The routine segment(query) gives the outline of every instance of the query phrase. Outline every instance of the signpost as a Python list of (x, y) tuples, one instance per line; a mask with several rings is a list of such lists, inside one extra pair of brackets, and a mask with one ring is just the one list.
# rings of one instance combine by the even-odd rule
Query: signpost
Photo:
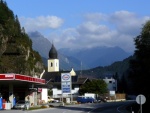
[(61, 83), (62, 89), (62, 93), (71, 93), (71, 78), (70, 73), (62, 73), (61, 76)]
[(140, 103), (140, 110), (141, 112), (139, 113), (142, 113), (142, 103), (143, 105), (146, 101), (146, 99), (144, 95), (141, 94), (137, 96), (136, 99), (136, 101), (139, 105)]
[[(61, 76), (61, 82), (62, 96), (62, 102), (63, 100), (63, 95), (64, 93), (69, 94), (69, 92), (72, 96), (71, 91), (71, 86), (72, 88), (71, 83), (71, 77), (70, 73), (62, 73)], [(72, 98), (72, 97), (71, 96), (71, 98)]]

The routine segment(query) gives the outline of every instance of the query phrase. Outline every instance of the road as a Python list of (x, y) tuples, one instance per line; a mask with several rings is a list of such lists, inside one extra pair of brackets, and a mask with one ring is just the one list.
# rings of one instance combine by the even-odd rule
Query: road
[(37, 110), (28, 111), (30, 110), (25, 111), (21, 110), (1, 110), (0, 113), (44, 113), (42, 112), (47, 113), (132, 113), (130, 112), (124, 111), (126, 105), (131, 104), (129, 103), (133, 103), (133, 101), (126, 101), (122, 102), (114, 102), (98, 103), (88, 103), (84, 104), (68, 105), (62, 107), (50, 108), (43, 109)]

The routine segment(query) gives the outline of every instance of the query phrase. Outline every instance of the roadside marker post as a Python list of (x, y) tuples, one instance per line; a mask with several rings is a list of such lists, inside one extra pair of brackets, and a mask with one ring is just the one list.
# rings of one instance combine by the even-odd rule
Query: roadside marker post
[(144, 95), (141, 94), (136, 97), (136, 101), (139, 105), (140, 103), (140, 113), (142, 113), (142, 103), (143, 105), (146, 101), (146, 99)]

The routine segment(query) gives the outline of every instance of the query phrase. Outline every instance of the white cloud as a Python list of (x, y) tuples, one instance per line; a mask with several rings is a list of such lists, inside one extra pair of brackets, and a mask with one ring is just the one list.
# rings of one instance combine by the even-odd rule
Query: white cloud
[[(118, 46), (125, 50), (125, 51), (132, 52), (134, 51), (135, 47), (133, 38), (134, 38), (139, 35), (143, 24), (150, 18), (148, 17), (141, 17), (136, 15), (136, 14), (126, 11), (118, 11), (120, 12), (116, 12), (110, 15), (104, 15), (104, 17), (102, 17), (102, 13), (101, 15), (100, 13), (98, 17), (98, 13), (94, 14), (91, 14), (91, 19), (89, 13), (88, 16), (84, 16), (89, 18), (83, 23), (81, 23), (78, 27), (74, 28), (74, 32), (76, 32), (76, 37), (72, 37), (75, 39), (71, 42), (65, 41), (65, 37), (63, 38), (64, 43), (60, 44), (62, 45), (56, 44), (59, 45), (59, 48), (65, 47), (76, 48), (95, 47), (96, 46)], [(59, 37), (62, 37), (67, 35), (64, 35), (64, 34)], [(70, 44), (68, 46), (67, 42)], [(71, 34), (72, 33), (68, 34), (71, 35)]]
[[(35, 18), (22, 18), (21, 21), (25, 27), (28, 31), (32, 30), (51, 29), (55, 29), (55, 32), (50, 32), (49, 37), (48, 37), (51, 42), (52, 39), (58, 49), (61, 48), (84, 48), (88, 47), (105, 46), (118, 46), (125, 50), (129, 52), (133, 52), (134, 50), (134, 43), (133, 38), (134, 38), (139, 35), (141, 30), (142, 26), (149, 18), (148, 16), (142, 17), (138, 15), (131, 12), (125, 11), (118, 11), (111, 14), (93, 13), (87, 13), (89, 14), (83, 16), (84, 20), (84, 22), (80, 24), (73, 28), (70, 28), (60, 29), (63, 23), (63, 19), (60, 18), (55, 16), (51, 16), (43, 17), (43, 16)], [(64, 21), (67, 22), (67, 20)]]
[(63, 22), (63, 19), (60, 18), (55, 16), (49, 16), (43, 17), (45, 16), (38, 16), (40, 17), (33, 18), (29, 18), (21, 17), (20, 20), (22, 24), (23, 28), (24, 26), (27, 32), (30, 31), (41, 30), (46, 29), (44, 30), (49, 29), (56, 29), (62, 26)]
[(90, 34), (94, 35), (92, 34), (97, 35), (110, 31), (109, 30), (107, 26), (98, 24), (91, 21), (87, 21), (89, 22), (86, 22), (80, 25), (80, 27), (79, 25), (77, 29), (79, 33), (84, 33), (86, 35), (90, 35)]
[(113, 14), (111, 14), (109, 20), (111, 23), (112, 24), (116, 27), (116, 29), (119, 33), (135, 35), (136, 33), (140, 33), (140, 32), (141, 28), (140, 30), (142, 24), (145, 22), (145, 18), (143, 17), (144, 18), (137, 17), (139, 16), (133, 13), (131, 13), (127, 11), (118, 11)]

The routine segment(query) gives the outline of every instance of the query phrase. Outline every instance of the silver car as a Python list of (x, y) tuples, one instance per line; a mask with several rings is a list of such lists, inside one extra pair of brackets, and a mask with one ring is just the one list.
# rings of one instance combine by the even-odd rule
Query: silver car
[(21, 100), (20, 100), (14, 105), (14, 109), (29, 109), (30, 105), (29, 101)]

